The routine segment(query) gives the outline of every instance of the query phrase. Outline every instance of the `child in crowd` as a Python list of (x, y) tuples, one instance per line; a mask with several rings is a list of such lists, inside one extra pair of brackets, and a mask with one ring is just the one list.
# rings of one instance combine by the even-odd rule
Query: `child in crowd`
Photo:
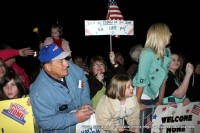
[(8, 71), (2, 78), (0, 84), (2, 88), (0, 90), (3, 96), (3, 100), (7, 100), (12, 99), (21, 98), (25, 96), (26, 94), (26, 90), (22, 83), (20, 78), (19, 77), (16, 73), (12, 71)]
[[(101, 97), (101, 98), (97, 105), (96, 112), (95, 111), (96, 117), (97, 125), (99, 125), (101, 129), (101, 133), (105, 133), (106, 131), (115, 132), (121, 132), (126, 130), (130, 130), (134, 132), (138, 132), (139, 129), (138, 129), (140, 121), (139, 116), (140, 111), (138, 103), (136, 98), (133, 94), (133, 89), (131, 79), (126, 75), (121, 74), (119, 75), (115, 75), (111, 80), (105, 95)], [(124, 129), (126, 128), (122, 127), (123, 125), (119, 120), (124, 118), (126, 120), (128, 125), (129, 125), (129, 129)]]
[[(1, 96), (0, 100), (8, 100), (15, 99), (19, 98), (28, 97), (30, 96), (28, 95), (25, 87), (24, 87), (22, 82), (20, 78), (15, 72), (11, 71), (7, 71), (2, 78), (0, 82), (0, 92)], [(40, 132), (38, 130), (38, 126), (35, 120), (36, 119), (32, 119), (34, 120), (34, 125), (35, 133), (36, 133)], [(30, 100), (29, 98), (27, 102), (27, 104), (30, 106), (31, 105)]]
[(47, 45), (54, 43), (58, 45), (57, 46), (61, 48), (65, 51), (71, 51), (70, 49), (69, 42), (63, 38), (63, 28), (62, 26), (58, 24), (54, 24), (53, 26), (52, 24), (51, 31), (51, 37), (47, 37), (44, 41), (44, 46)]

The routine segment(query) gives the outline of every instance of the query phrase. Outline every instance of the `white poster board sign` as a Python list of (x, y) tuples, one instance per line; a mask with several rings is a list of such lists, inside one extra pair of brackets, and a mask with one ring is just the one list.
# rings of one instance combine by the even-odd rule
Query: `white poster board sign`
[(125, 20), (99, 20), (93, 21), (85, 20), (85, 36), (106, 35), (133, 35), (134, 33), (134, 23), (133, 21)]
[(191, 102), (189, 105), (183, 106), (182, 103), (177, 104), (177, 107), (175, 108), (168, 105), (163, 105), (157, 106), (157, 107), (152, 117), (152, 123), (153, 121), (151, 133), (193, 133), (200, 133), (200, 102)]

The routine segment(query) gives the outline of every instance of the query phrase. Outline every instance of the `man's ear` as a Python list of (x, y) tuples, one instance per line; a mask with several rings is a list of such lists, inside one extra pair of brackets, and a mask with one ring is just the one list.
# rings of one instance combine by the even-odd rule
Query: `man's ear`
[(51, 71), (51, 67), (49, 63), (45, 63), (47, 64), (43, 64), (45, 65), (43, 66), (46, 71)]

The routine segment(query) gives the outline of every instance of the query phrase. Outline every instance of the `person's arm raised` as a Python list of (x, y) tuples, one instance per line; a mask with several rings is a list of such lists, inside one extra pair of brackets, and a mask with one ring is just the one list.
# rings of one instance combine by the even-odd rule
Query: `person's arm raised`
[(29, 56), (34, 54), (34, 51), (29, 47), (20, 49), (19, 48), (19, 52), (20, 56), (24, 57)]

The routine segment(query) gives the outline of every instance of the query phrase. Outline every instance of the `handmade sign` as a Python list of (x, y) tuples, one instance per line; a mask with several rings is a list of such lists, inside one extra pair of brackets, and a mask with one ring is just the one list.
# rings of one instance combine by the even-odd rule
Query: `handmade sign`
[(133, 21), (123, 20), (107, 20), (91, 21), (85, 20), (85, 36), (100, 35), (133, 35), (134, 33)]
[(157, 107), (152, 117), (152, 123), (151, 128), (152, 128), (151, 132), (154, 133), (180, 133), (199, 133), (200, 131), (200, 102), (191, 102), (189, 105), (185, 106), (182, 105), (182, 103), (177, 104), (176, 108), (169, 105), (165, 105), (157, 106)]
[(28, 98), (18, 98), (20, 99), (16, 99), (10, 100), (0, 101), (0, 133), (34, 133), (34, 125), (33, 118), (32, 109), (30, 105), (27, 105)]

